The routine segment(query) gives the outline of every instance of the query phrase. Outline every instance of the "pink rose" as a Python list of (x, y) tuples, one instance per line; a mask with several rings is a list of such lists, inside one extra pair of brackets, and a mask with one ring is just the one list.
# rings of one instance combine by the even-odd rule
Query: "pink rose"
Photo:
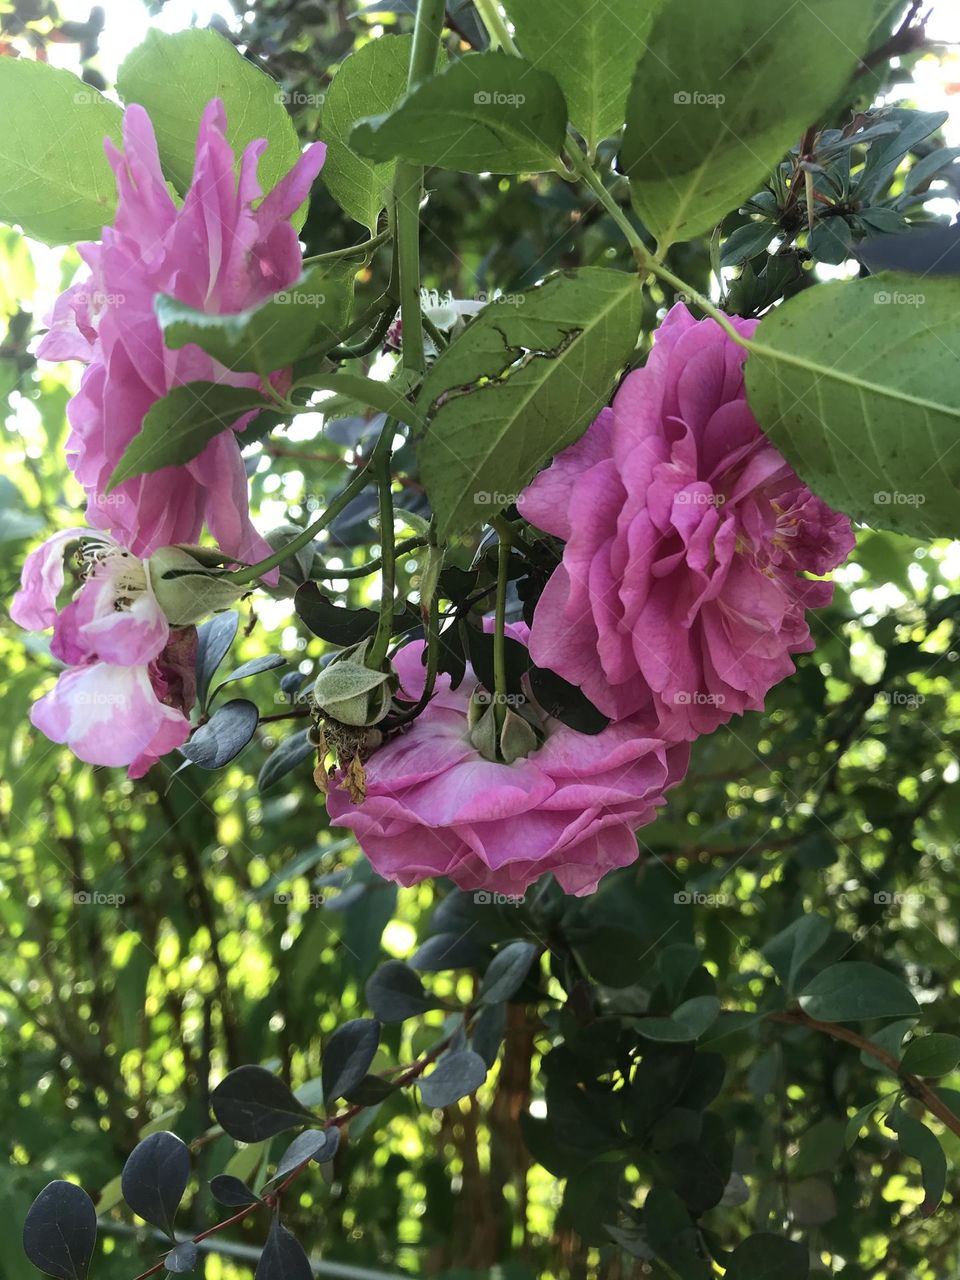
[[(583, 735), (547, 718), (545, 742), (525, 758), (509, 765), (486, 760), (469, 741), (467, 710), (475, 679), (468, 665), (464, 682), (453, 692), (448, 675), (439, 677), (436, 695), (412, 725), (374, 752), (366, 764), (366, 799), (355, 804), (341, 785), (331, 785), (326, 803), (333, 823), (351, 828), (376, 871), (405, 887), (432, 876), (448, 876), (463, 889), (520, 894), (543, 874), (552, 873), (565, 891), (579, 896), (593, 892), (604, 873), (635, 861), (638, 851), (634, 830), (652, 821), (666, 791), (683, 779), (689, 755), (686, 745), (670, 746), (635, 722), (612, 725), (596, 736)], [(416, 699), (423, 689), (422, 641), (407, 645), (394, 659), (405, 698)], [(511, 627), (511, 635), (525, 640), (526, 628)]]
[[(761, 710), (766, 692), (795, 669), (789, 655), (814, 648), (804, 610), (829, 604), (833, 585), (801, 576), (825, 573), (842, 562), (855, 543), (850, 521), (813, 496), (763, 434), (746, 402), (743, 374), (745, 354), (714, 320), (697, 321), (678, 303), (661, 324), (647, 366), (628, 374), (610, 407), (523, 492), (517, 506), (530, 523), (566, 541), (562, 559), (537, 605), (529, 644), (533, 660), (577, 685), (600, 710), (616, 721), (653, 707), (664, 734), (689, 740), (748, 710)], [(741, 332), (751, 334), (757, 322), (732, 320)]]
[[(114, 226), (104, 228), (102, 241), (79, 246), (91, 274), (59, 297), (37, 354), (50, 360), (80, 360), (89, 365), (67, 411), (72, 430), (67, 445), (72, 469), (88, 495), (88, 521), (97, 528), (108, 529), (137, 556), (147, 556), (162, 546), (197, 542), (205, 523), (223, 550), (247, 562), (267, 557), (271, 549), (255, 531), (248, 514), (247, 479), (234, 432), (221, 432), (192, 462), (131, 479), (108, 495), (105, 488), (115, 467), (153, 403), (177, 385), (201, 379), (257, 388), (258, 375), (227, 370), (193, 344), (176, 351), (166, 349), (154, 310), (155, 295), (165, 293), (211, 314), (233, 313), (260, 303), (297, 280), (303, 268), (298, 235), (288, 219), (305, 199), (325, 157), (324, 144), (314, 144), (255, 210), (252, 205), (262, 195), (255, 172), (267, 141), (252, 141), (243, 153), (238, 179), (234, 171), (234, 154), (224, 135), (226, 123), (223, 103), (214, 99), (206, 107), (199, 130), (193, 182), (179, 207), (163, 179), (151, 121), (142, 106), (130, 105), (124, 115), (124, 152), (107, 140), (107, 154), (116, 175), (119, 200)], [(233, 423), (235, 432), (244, 429), (251, 413)]]
[[(51, 653), (66, 665), (53, 690), (40, 699), (31, 710), (31, 722), (54, 742), (66, 744), (81, 760), (94, 765), (127, 766), (130, 778), (140, 778), (156, 760), (183, 743), (191, 730), (186, 714), (196, 697), (194, 671), (196, 628), (171, 630), (151, 590), (145, 565), (106, 534), (71, 528), (51, 537), (28, 557), (10, 611), (14, 621), (30, 631), (53, 627)], [(79, 540), (86, 579), (74, 599), (58, 612), (57, 599), (64, 585), (64, 554), (69, 543)]]

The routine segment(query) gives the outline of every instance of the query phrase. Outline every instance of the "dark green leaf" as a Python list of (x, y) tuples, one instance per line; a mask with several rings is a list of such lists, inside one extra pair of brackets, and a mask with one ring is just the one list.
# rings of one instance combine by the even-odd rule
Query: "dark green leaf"
[(901, 980), (894, 975), (866, 962), (844, 961), (822, 970), (802, 991), (799, 998), (800, 1006), (810, 1017), (823, 1021), (848, 1022), (874, 1018), (901, 1017), (916, 1014), (919, 1008), (913, 995)]
[(267, 1242), (261, 1254), (255, 1273), (255, 1280), (313, 1280), (313, 1269), (302, 1247), (293, 1234), (275, 1217), (272, 1222)]
[(203, 711), (206, 707), (208, 690), (213, 676), (232, 645), (239, 626), (239, 616), (236, 612), (230, 611), (216, 615), (198, 627), (196, 660), (197, 694), (198, 704)]
[(416, 973), (401, 961), (388, 961), (371, 976), (366, 985), (366, 996), (368, 1004), (380, 1021), (387, 1023), (399, 1022), (435, 1007), (440, 1003), (426, 991)]
[(537, 702), (545, 712), (573, 730), (590, 735), (600, 734), (609, 725), (609, 718), (603, 715), (586, 697), (581, 690), (549, 669), (530, 666), (529, 677), (531, 691)]
[(185, 1144), (174, 1133), (162, 1131), (150, 1135), (136, 1146), (125, 1163), (122, 1174), (122, 1195), (128, 1206), (143, 1219), (162, 1230), (170, 1239), (174, 1238), (174, 1219), (190, 1175), (190, 1154)]
[(483, 1084), (487, 1074), (487, 1068), (482, 1058), (471, 1050), (464, 1049), (447, 1053), (441, 1057), (432, 1073), (420, 1081), (421, 1095), (425, 1106), (439, 1108), (451, 1105), (473, 1092)]
[(211, 1193), (217, 1202), (226, 1206), (238, 1208), (250, 1204), (256, 1203), (259, 1198), (254, 1192), (250, 1190), (242, 1180), (232, 1175), (222, 1174), (211, 1179), (210, 1184)]
[(427, 939), (417, 950), (409, 962), (412, 968), (425, 972), (437, 972), (456, 969), (483, 967), (488, 957), (489, 952), (468, 934), (441, 932)]
[(947, 1173), (947, 1160), (941, 1144), (935, 1134), (921, 1122), (897, 1107), (886, 1120), (887, 1125), (897, 1133), (900, 1147), (904, 1154), (918, 1161), (921, 1167), (925, 1196), (921, 1211), (925, 1217), (932, 1215), (940, 1205), (945, 1189)]
[(922, 1077), (935, 1077), (950, 1074), (960, 1063), (960, 1037), (943, 1033), (933, 1033), (926, 1036), (912, 1040), (907, 1046), (903, 1054), (900, 1065), (902, 1070)]
[(219, 1124), (232, 1138), (252, 1144), (313, 1119), (311, 1113), (301, 1105), (285, 1084), (270, 1072), (259, 1066), (251, 1065), (240, 1067), (230, 1073), (211, 1094), (211, 1107)]
[(329, 1107), (339, 1098), (344, 1097), (365, 1077), (376, 1055), (380, 1040), (380, 1023), (374, 1019), (358, 1019), (342, 1024), (331, 1036), (324, 1049), (322, 1060), (322, 1074), (325, 1104)]
[(724, 1280), (807, 1280), (809, 1273), (809, 1257), (807, 1248), (802, 1244), (768, 1233), (760, 1233), (744, 1240), (739, 1244), (730, 1258)]
[(322, 1129), (308, 1129), (297, 1136), (290, 1144), (279, 1161), (275, 1172), (265, 1185), (272, 1188), (286, 1178), (290, 1173), (311, 1161), (321, 1164), (333, 1158), (339, 1146), (340, 1131), (334, 1126)]
[(335, 604), (320, 591), (316, 583), (306, 582), (297, 589), (294, 599), (294, 605), (298, 616), (313, 634), (333, 644), (343, 647), (349, 647), (374, 634), (380, 618), (374, 610), (360, 608), (352, 609)]
[(262, 794), (315, 753), (316, 747), (309, 741), (308, 730), (302, 730), (282, 740), (268, 757), (260, 771), (257, 782), (258, 789)]
[(695, 997), (683, 1003), (668, 1017), (655, 1017), (640, 1019), (636, 1024), (639, 1031), (647, 1039), (668, 1042), (691, 1042), (697, 1040), (716, 1020), (720, 1011), (720, 1004), (716, 997), (708, 995)]
[(815, 913), (800, 917), (767, 942), (762, 948), (762, 953), (774, 969), (788, 990), (793, 991), (798, 974), (806, 962), (822, 948), (830, 936), (832, 927), (826, 918)]
[(516, 993), (526, 979), (539, 949), (534, 943), (523, 941), (514, 941), (498, 951), (488, 967), (481, 983), (478, 1000), (482, 1004), (496, 1004), (509, 999)]
[(164, 1265), (167, 1272), (173, 1274), (186, 1274), (192, 1272), (196, 1268), (199, 1258), (199, 1248), (193, 1241), (184, 1241), (178, 1245), (165, 1256)]
[(23, 1249), (30, 1262), (45, 1274), (60, 1280), (86, 1280), (97, 1237), (97, 1215), (93, 1202), (84, 1190), (74, 1184), (59, 1180), (49, 1183), (38, 1195), (31, 1206), (23, 1225)]
[(205, 769), (217, 769), (223, 767), (238, 755), (254, 736), (259, 720), (259, 712), (256, 704), (244, 699), (234, 699), (218, 708), (206, 723), (200, 726), (179, 750), (188, 760)]

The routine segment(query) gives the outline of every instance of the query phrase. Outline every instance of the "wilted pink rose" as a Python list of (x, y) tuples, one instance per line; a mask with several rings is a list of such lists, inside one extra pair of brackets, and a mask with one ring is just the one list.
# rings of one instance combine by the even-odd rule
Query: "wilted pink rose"
[[(198, 541), (204, 523), (224, 551), (247, 562), (268, 556), (271, 550), (250, 523), (244, 465), (234, 431), (221, 432), (192, 462), (131, 479), (107, 495), (109, 477), (152, 404), (177, 385), (201, 379), (257, 388), (259, 376), (227, 370), (193, 344), (176, 351), (165, 348), (153, 306), (159, 292), (211, 314), (232, 313), (260, 303), (297, 280), (302, 270), (301, 248), (290, 218), (308, 194), (326, 153), (322, 143), (312, 145), (280, 183), (254, 208), (261, 191), (255, 174), (267, 141), (252, 141), (245, 150), (236, 177), (223, 104), (213, 99), (205, 109), (199, 131), (192, 184), (180, 207), (169, 192), (161, 171), (152, 124), (144, 108), (133, 104), (124, 111), (124, 152), (107, 140), (107, 154), (116, 175), (119, 201), (114, 226), (104, 228), (102, 241), (78, 246), (91, 274), (60, 296), (37, 354), (51, 360), (81, 360), (89, 365), (69, 406), (68, 461), (88, 496), (88, 522), (96, 528), (108, 529), (137, 556), (147, 556), (162, 546)], [(246, 414), (232, 425), (241, 431), (252, 415)]]
[[(331, 784), (326, 804), (333, 823), (351, 828), (374, 868), (385, 877), (407, 887), (427, 877), (448, 876), (463, 889), (520, 894), (544, 873), (552, 873), (565, 891), (579, 896), (592, 892), (603, 874), (634, 861), (639, 851), (634, 831), (652, 821), (666, 791), (683, 779), (689, 751), (685, 744), (671, 747), (636, 723), (613, 725), (591, 737), (547, 718), (545, 742), (525, 758), (508, 765), (485, 759), (470, 742), (467, 711), (475, 680), (468, 665), (464, 681), (454, 692), (446, 675), (439, 678), (437, 691), (424, 712), (405, 730), (374, 752), (366, 764), (366, 799), (356, 804), (341, 785)], [(405, 698), (417, 699), (423, 689), (422, 641), (405, 646), (395, 660)], [(526, 628), (512, 627), (511, 634), (523, 640)]]
[[(145, 565), (106, 534), (72, 528), (52, 536), (25, 560), (21, 587), (10, 606), (12, 619), (28, 630), (53, 629), (50, 652), (67, 666), (53, 689), (32, 707), (31, 722), (54, 742), (66, 744), (82, 761), (97, 765), (129, 765), (129, 777), (140, 778), (156, 760), (183, 743), (191, 730), (186, 714), (196, 697), (194, 670), (196, 628), (170, 628), (150, 588)], [(70, 543), (79, 541), (86, 578), (76, 596), (58, 613), (57, 599), (64, 586), (64, 554)]]
[[(711, 731), (735, 714), (761, 709), (767, 691), (795, 669), (790, 655), (814, 648), (804, 610), (828, 604), (833, 585), (803, 577), (804, 572), (821, 575), (840, 564), (855, 544), (850, 521), (813, 496), (763, 434), (746, 401), (743, 376), (744, 352), (713, 320), (697, 321), (678, 303), (660, 327), (647, 366), (628, 375), (615, 398), (578, 442), (563, 452), (522, 494), (517, 507), (532, 524), (566, 541), (561, 564), (551, 576), (534, 614), (530, 645), (533, 660), (577, 685), (600, 710), (617, 721), (653, 706), (664, 734), (689, 739)], [(751, 334), (757, 322), (733, 320), (740, 332)]]

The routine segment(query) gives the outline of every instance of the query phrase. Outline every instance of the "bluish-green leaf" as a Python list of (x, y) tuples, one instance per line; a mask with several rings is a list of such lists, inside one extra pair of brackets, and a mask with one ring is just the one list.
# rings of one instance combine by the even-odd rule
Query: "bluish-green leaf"
[(828, 967), (817, 974), (800, 995), (799, 1004), (806, 1014), (820, 1021), (845, 1022), (877, 1018), (910, 1016), (918, 1012), (919, 1006), (907, 986), (896, 976), (872, 964), (858, 961), (844, 961)]

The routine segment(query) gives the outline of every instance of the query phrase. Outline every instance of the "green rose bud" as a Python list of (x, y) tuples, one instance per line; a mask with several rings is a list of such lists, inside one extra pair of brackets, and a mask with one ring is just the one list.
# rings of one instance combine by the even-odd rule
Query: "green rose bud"
[(370, 644), (369, 640), (347, 651), (319, 672), (314, 684), (313, 695), (319, 709), (333, 721), (359, 728), (373, 726), (383, 719), (389, 711), (393, 694), (398, 686), (398, 677), (391, 671), (381, 671), (367, 666), (364, 661)]
[(211, 614), (227, 609), (250, 590), (249, 586), (236, 585), (229, 570), (215, 567), (223, 562), (223, 556), (216, 549), (185, 545), (161, 548), (145, 562), (150, 587), (171, 626), (177, 627), (195, 624)]

